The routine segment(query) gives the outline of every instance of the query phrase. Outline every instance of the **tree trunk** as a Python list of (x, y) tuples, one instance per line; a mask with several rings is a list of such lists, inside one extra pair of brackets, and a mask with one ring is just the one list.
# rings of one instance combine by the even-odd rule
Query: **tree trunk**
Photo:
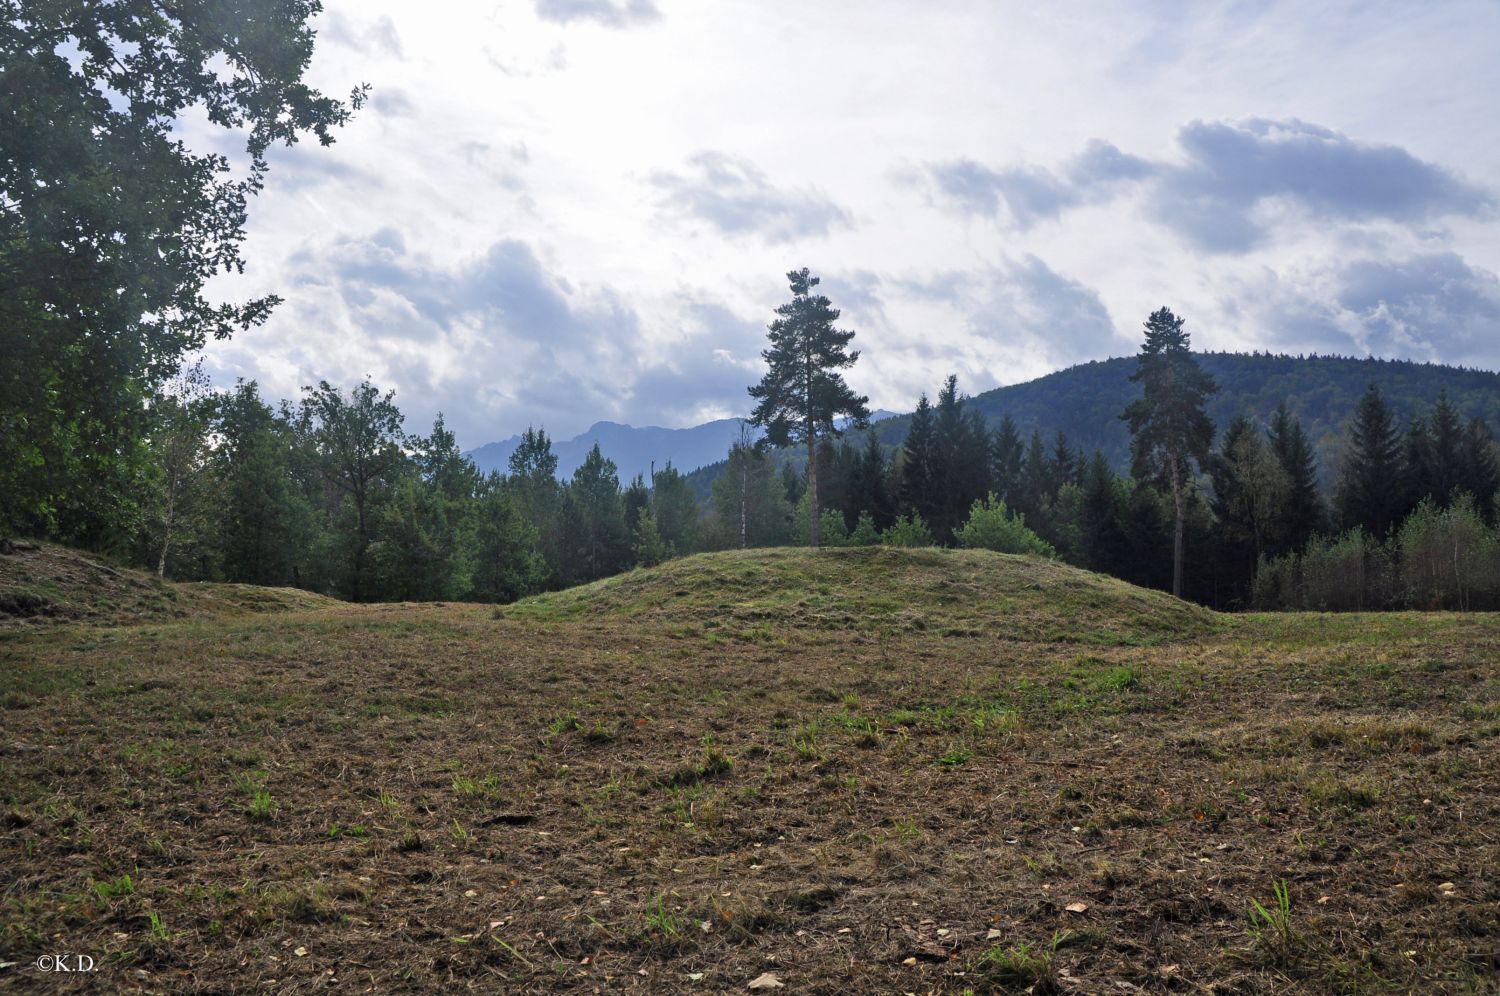
[(808, 465), (808, 485), (811, 547), (818, 548), (821, 544), (821, 534), (817, 487), (816, 444), (815, 427), (810, 418), (807, 424)]
[(172, 534), (175, 515), (175, 487), (168, 487), (167, 505), (164, 517), (164, 525), (161, 551), (156, 572), (159, 579), (164, 580), (165, 570)]
[(746, 454), (741, 451), (741, 479), (740, 520), (740, 531), (741, 549), (746, 549), (748, 545), (747, 540), (747, 514), (748, 492), (748, 459)]
[(1173, 581), (1172, 593), (1175, 597), (1182, 598), (1182, 581), (1184, 554), (1185, 502), (1181, 466), (1174, 460), (1171, 477), (1174, 512)]

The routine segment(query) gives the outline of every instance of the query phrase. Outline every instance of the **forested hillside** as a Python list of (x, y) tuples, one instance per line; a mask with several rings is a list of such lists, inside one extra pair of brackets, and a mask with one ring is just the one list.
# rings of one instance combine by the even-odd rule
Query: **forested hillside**
[[(1368, 385), (1373, 382), (1402, 423), (1414, 412), (1430, 407), (1443, 389), (1464, 420), (1480, 417), (1490, 424), (1500, 424), (1500, 373), (1408, 361), (1347, 357), (1225, 353), (1198, 353), (1200, 366), (1215, 378), (1220, 390), (1209, 401), (1208, 414), (1221, 429), (1242, 414), (1263, 424), (1283, 401), (1299, 417), (1318, 455), (1323, 488), (1331, 489), (1340, 463), (1342, 429)], [(1024, 439), (1037, 431), (1049, 445), (1061, 431), (1075, 449), (1089, 455), (1099, 449), (1117, 473), (1129, 470), (1129, 432), (1118, 416), (1140, 391), (1128, 380), (1137, 363), (1133, 356), (1080, 364), (1028, 382), (994, 389), (969, 398), (968, 407), (983, 414), (993, 428), (1008, 413)], [(875, 430), (878, 439), (890, 449), (898, 447), (908, 433), (910, 414), (883, 420)], [(702, 496), (724, 469), (721, 461), (687, 475)]]

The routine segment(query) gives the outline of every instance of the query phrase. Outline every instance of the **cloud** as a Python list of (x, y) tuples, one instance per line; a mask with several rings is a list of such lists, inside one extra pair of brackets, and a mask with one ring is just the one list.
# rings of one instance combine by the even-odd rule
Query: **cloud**
[(1324, 265), (1281, 275), (1267, 270), (1259, 279), (1233, 288), (1233, 310), (1245, 310), (1252, 323), (1263, 330), (1274, 346), (1334, 353), (1411, 359), (1493, 368), (1500, 364), (1500, 278), (1448, 251), (1391, 259), (1368, 259)]
[(1040, 356), (1053, 365), (1066, 365), (1090, 358), (1103, 358), (1115, 354), (1122, 342), (1105, 305), (1095, 290), (1052, 269), (1038, 257), (1030, 254), (976, 272), (948, 271), (927, 278), (892, 281), (896, 287), (919, 298), (943, 303), (960, 314), (970, 336), (978, 342), (972, 351), (979, 355)]
[(1233, 123), (1195, 121), (1178, 130), (1181, 162), (1153, 161), (1130, 155), (1097, 139), (1059, 171), (1033, 166), (993, 168), (966, 159), (928, 164), (927, 175), (940, 197), (961, 213), (1005, 218), (1012, 227), (1024, 230), (1082, 204), (1109, 199), (1136, 186), (1145, 186), (1147, 213), (1196, 248), (1221, 253), (1244, 253), (1262, 243), (1269, 233), (1267, 215), (1287, 205), (1315, 220), (1346, 222), (1388, 221), (1409, 225), (1425, 224), (1447, 216), (1486, 216), (1496, 207), (1495, 195), (1395, 146), (1360, 142), (1336, 131), (1301, 121), (1255, 118)]
[(621, 28), (660, 20), (660, 13), (652, 0), (626, 0), (622, 4), (608, 0), (535, 0), (536, 15), (543, 20), (564, 24), (579, 21), (591, 21), (612, 28)]
[[(764, 324), (740, 318), (723, 305), (683, 296), (668, 304), (669, 322), (649, 335), (636, 309), (608, 286), (581, 286), (552, 271), (529, 242), (504, 238), (458, 266), (445, 266), (409, 249), (403, 232), (389, 226), (360, 237), (344, 237), (319, 250), (304, 249), (287, 258), (294, 277), (285, 297), (297, 339), (276, 345), (303, 384), (319, 378), (350, 383), (367, 372), (383, 387), (393, 387), (411, 428), (421, 428), (440, 409), (467, 446), (503, 438), (534, 422), (571, 434), (602, 418), (653, 424), (662, 421), (689, 423), (743, 410), (764, 334)], [(236, 347), (257, 349), (248, 338)], [(357, 344), (345, 331), (358, 329)]]
[(827, 235), (832, 229), (851, 226), (853, 220), (846, 210), (816, 190), (785, 190), (774, 187), (760, 170), (747, 161), (709, 150), (691, 157), (687, 173), (661, 171), (653, 175), (650, 182), (663, 193), (661, 208), (667, 213), (707, 222), (725, 236), (757, 235), (770, 244), (806, 237)]
[(405, 91), (397, 88), (383, 88), (375, 90), (370, 102), (375, 111), (384, 116), (391, 117), (410, 117), (415, 115), (416, 111), (415, 105)]
[(361, 23), (337, 11), (328, 11), (326, 15), (327, 21), (320, 27), (319, 38), (370, 55), (382, 53), (399, 60), (404, 59), (404, 51), (401, 38), (390, 16), (381, 16), (370, 22)]

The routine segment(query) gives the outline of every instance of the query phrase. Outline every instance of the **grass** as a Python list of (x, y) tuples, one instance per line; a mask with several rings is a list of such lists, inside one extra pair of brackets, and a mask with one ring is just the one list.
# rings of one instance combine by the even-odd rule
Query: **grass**
[(272, 978), (276, 989), (432, 990), (467, 984), (500, 991), (738, 991), (771, 970), (793, 991), (916, 992), (1243, 990), (1284, 992), (1475, 991), (1487, 986), (1500, 905), (1494, 886), (1500, 717), (1500, 620), (1491, 615), (1221, 616), (1058, 565), (965, 551), (772, 551), (704, 555), (509, 607), (285, 604), (252, 612), (167, 585), (171, 613), (123, 617), (84, 605), (73, 621), (21, 622), (0, 631), (0, 940), (19, 981), (46, 984), (23, 967), (48, 950), (88, 951), (100, 962), (105, 987), (198, 992)]

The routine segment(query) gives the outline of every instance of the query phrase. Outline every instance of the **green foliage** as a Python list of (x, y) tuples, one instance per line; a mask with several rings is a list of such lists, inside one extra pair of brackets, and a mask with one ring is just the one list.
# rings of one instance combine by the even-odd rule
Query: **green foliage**
[(1500, 535), (1486, 527), (1469, 496), (1460, 494), (1447, 508), (1439, 508), (1434, 501), (1425, 498), (1403, 524), (1396, 538), (1400, 589), (1406, 604), (1414, 608), (1463, 610), (1500, 607)]
[[(6, 99), (0, 161), (0, 332), (0, 478), (0, 529), (41, 533), (100, 548), (140, 525), (151, 460), (144, 444), (158, 387), (211, 336), (220, 339), (263, 322), (278, 299), (267, 297), (237, 305), (210, 302), (203, 291), (215, 274), (239, 271), (248, 201), (266, 182), (268, 148), (311, 132), (325, 145), (363, 99), (362, 89), (346, 104), (325, 97), (302, 80), (313, 54), (315, 2), (262, 0), (232, 7), (204, 0), (164, 6), (143, 0), (103, 4), (62, 0), (4, 6)], [(239, 135), (246, 145), (237, 165), (218, 152), (196, 155), (183, 144), (175, 124), (186, 113)]]
[(922, 518), (914, 513), (898, 520), (881, 534), (882, 545), (901, 548), (928, 547), (936, 545), (935, 539)]
[(651, 567), (660, 564), (674, 556), (674, 546), (662, 536), (658, 528), (654, 513), (647, 511), (641, 515), (635, 530), (634, 550), (636, 562), (640, 567)]
[[(1350, 446), (1339, 477), (1336, 501), (1339, 517), (1344, 529), (1359, 528), (1378, 538), (1386, 538), (1396, 526), (1403, 498), (1399, 484), (1406, 475), (1393, 414), (1385, 402), (1377, 385), (1371, 382), (1359, 403), (1350, 430)], [(1421, 448), (1419, 432), (1411, 438), (1419, 452)]]
[(1011, 512), (997, 495), (990, 493), (985, 499), (977, 500), (971, 508), (967, 522), (956, 531), (956, 538), (960, 546), (1014, 554), (1028, 554), (1045, 557), (1053, 557), (1057, 554), (1053, 547), (1026, 526), (1022, 515)]
[(769, 368), (760, 382), (749, 389), (750, 396), (757, 400), (749, 422), (765, 428), (768, 441), (779, 446), (805, 442), (808, 456), (808, 478), (811, 507), (809, 522), (811, 544), (819, 545), (820, 508), (816, 472), (816, 446), (819, 435), (830, 436), (839, 434), (834, 421), (846, 415), (862, 426), (868, 417), (867, 397), (855, 395), (838, 371), (853, 366), (860, 353), (846, 349), (855, 332), (834, 327), (840, 315), (826, 296), (812, 293), (820, 281), (805, 268), (787, 273), (793, 300), (779, 307), (767, 333), (771, 346), (763, 353)]

